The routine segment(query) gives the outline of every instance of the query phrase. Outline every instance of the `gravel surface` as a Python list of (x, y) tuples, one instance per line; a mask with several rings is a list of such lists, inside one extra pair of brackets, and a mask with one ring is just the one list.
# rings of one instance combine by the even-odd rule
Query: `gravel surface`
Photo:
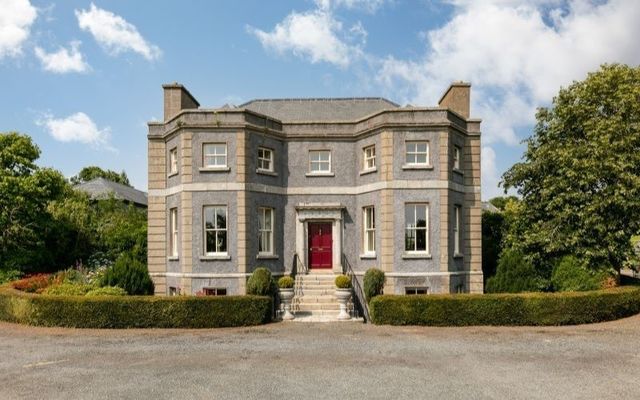
[(455, 328), (382, 327), (355, 323), (278, 323), (260, 327), (207, 330), (86, 330), (28, 327), (0, 322), (0, 399), (263, 399), (267, 398), (290, 399), (576, 399), (640, 399), (640, 353), (637, 348), (640, 335), (640, 316), (614, 322), (574, 327), (532, 328), (495, 328), (489, 327)]

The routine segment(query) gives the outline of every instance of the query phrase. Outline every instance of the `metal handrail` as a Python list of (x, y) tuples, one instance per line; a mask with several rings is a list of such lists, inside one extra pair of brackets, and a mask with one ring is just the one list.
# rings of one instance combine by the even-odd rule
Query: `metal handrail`
[(302, 261), (298, 254), (294, 253), (293, 265), (292, 266), (291, 276), (295, 278), (296, 274), (306, 274), (308, 273), (308, 269)]
[(358, 313), (363, 316), (365, 323), (370, 321), (368, 305), (365, 297), (363, 289), (358, 280), (353, 269), (346, 256), (343, 253), (342, 257), (343, 273), (351, 279), (352, 285), (353, 290), (355, 294), (353, 304), (354, 302), (354, 310)]

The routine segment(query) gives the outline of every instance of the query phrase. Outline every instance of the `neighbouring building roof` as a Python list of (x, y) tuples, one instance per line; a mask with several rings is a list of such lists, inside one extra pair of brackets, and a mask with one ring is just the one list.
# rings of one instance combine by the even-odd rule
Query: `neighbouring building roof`
[(482, 211), (493, 212), (497, 213), (501, 212), (500, 209), (499, 209), (489, 202), (488, 201), (484, 201), (481, 203)]
[(107, 199), (112, 196), (117, 199), (127, 201), (142, 206), (147, 207), (148, 202), (147, 197), (147, 193), (125, 185), (102, 178), (97, 178), (92, 180), (75, 186), (76, 189), (88, 193), (91, 198), (99, 200), (103, 199)]
[(238, 108), (243, 108), (278, 119), (283, 122), (300, 122), (353, 121), (384, 110), (399, 108), (399, 105), (383, 98), (302, 98), (300, 99), (255, 99), (241, 105)]

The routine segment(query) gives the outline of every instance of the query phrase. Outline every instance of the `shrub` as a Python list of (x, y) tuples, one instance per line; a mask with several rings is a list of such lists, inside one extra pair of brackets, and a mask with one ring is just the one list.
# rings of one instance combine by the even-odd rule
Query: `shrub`
[(384, 272), (378, 269), (374, 268), (370, 268), (365, 272), (363, 283), (365, 296), (367, 301), (369, 302), (376, 296), (381, 295), (384, 287), (385, 277)]
[(564, 256), (554, 268), (552, 273), (551, 280), (554, 290), (559, 291), (584, 291), (601, 289), (610, 274), (605, 271), (594, 272), (588, 269), (586, 263), (573, 256)]
[(247, 294), (252, 295), (265, 296), (269, 296), (273, 295), (273, 285), (272, 278), (270, 270), (265, 267), (257, 267), (254, 271), (250, 277), (247, 282)]
[(282, 289), (289, 289), (293, 288), (295, 283), (294, 279), (290, 276), (284, 276), (278, 279), (278, 287)]
[(37, 274), (35, 275), (28, 276), (20, 280), (15, 281), (11, 283), (12, 287), (18, 290), (30, 293), (41, 293), (44, 289), (50, 285), (50, 274)]
[(22, 276), (22, 272), (18, 270), (12, 269), (8, 269), (10, 270), (0, 270), (0, 285), (9, 282), (20, 279)]
[(84, 328), (208, 328), (258, 325), (270, 322), (272, 314), (272, 299), (268, 297), (250, 296), (207, 296), (203, 297), (185, 296), (162, 297), (158, 296), (44, 296), (24, 293), (8, 288), (0, 288), (0, 320), (39, 326), (54, 326)]
[(87, 292), (85, 296), (126, 296), (127, 292), (123, 289), (119, 287), (115, 286), (106, 286), (99, 288), (95, 288)]
[(349, 289), (352, 287), (352, 283), (350, 278), (348, 276), (344, 275), (338, 275), (335, 280), (335, 284), (337, 288), (342, 289)]
[(510, 249), (505, 249), (501, 254), (497, 268), (496, 275), (488, 280), (486, 286), (487, 293), (512, 293), (541, 291), (549, 288), (549, 282), (540, 275), (531, 262), (525, 259), (522, 253), (516, 250)]
[(386, 295), (376, 297), (370, 304), (370, 312), (372, 320), (375, 324), (408, 325), (446, 326), (500, 325), (524, 326), (567, 325), (599, 322), (617, 319), (640, 313), (640, 287), (617, 287), (619, 288), (585, 292), (498, 294), (478, 295), (474, 294), (414, 296)]
[(63, 284), (55, 284), (48, 287), (42, 292), (44, 295), (57, 296), (83, 296), (95, 287), (85, 284), (61, 283)]
[(108, 268), (101, 280), (100, 286), (117, 286), (122, 288), (130, 295), (152, 295), (154, 291), (154, 285), (150, 277), (146, 266), (129, 253), (122, 253), (118, 258), (112, 267)]
[(58, 285), (68, 283), (70, 284), (75, 283), (87, 283), (86, 277), (79, 271), (72, 268), (56, 272), (52, 277), (52, 285)]

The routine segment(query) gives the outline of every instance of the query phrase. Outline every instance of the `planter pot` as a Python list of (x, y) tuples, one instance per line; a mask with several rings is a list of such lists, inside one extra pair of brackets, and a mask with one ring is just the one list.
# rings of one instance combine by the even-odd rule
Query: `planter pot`
[(347, 305), (352, 295), (352, 289), (342, 289), (338, 288), (335, 292), (335, 296), (339, 302), (340, 308), (340, 312), (337, 318), (340, 320), (349, 320), (352, 318), (347, 311)]
[(294, 296), (294, 288), (285, 289), (281, 288), (279, 291), (279, 296), (284, 306), (284, 313), (282, 317), (283, 320), (290, 320), (294, 319), (294, 315), (291, 312), (291, 306), (292, 300)]

